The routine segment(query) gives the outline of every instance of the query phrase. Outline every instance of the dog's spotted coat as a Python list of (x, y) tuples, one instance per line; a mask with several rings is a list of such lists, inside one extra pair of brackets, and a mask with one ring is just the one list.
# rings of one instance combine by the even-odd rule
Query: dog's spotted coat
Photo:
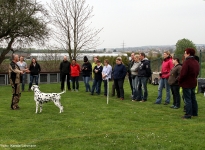
[(38, 108), (40, 104), (40, 112), (42, 112), (42, 104), (46, 102), (46, 103), (50, 101), (53, 101), (56, 106), (59, 107), (60, 111), (60, 113), (63, 112), (63, 107), (60, 102), (61, 96), (62, 93), (63, 95), (64, 91), (60, 93), (43, 93), (39, 90), (39, 86), (37, 85), (33, 85), (31, 88), (32, 91), (34, 91), (34, 99), (36, 103), (36, 113), (38, 112)]

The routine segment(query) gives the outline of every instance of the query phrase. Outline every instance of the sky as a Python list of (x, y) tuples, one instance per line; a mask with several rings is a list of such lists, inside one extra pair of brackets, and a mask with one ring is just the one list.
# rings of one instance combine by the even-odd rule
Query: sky
[[(104, 48), (115, 48), (128, 47), (133, 47), (161, 45), (175, 45), (179, 39), (186, 38), (192, 41), (196, 44), (205, 44), (205, 0), (86, 0), (86, 3), (94, 7), (93, 13), (94, 17), (90, 21), (92, 22), (92, 26), (97, 29), (104, 28), (99, 35), (101, 45), (95, 48), (99, 49)], [(47, 3), (51, 3), (51, 0), (41, 0), (41, 3), (45, 4)]]

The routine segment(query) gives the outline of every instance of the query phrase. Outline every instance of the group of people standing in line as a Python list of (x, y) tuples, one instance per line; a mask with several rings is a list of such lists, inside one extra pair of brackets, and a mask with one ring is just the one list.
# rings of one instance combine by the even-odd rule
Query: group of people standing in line
[[(124, 81), (127, 74), (131, 89), (132, 101), (137, 102), (135, 101), (145, 102), (148, 100), (148, 96), (147, 83), (152, 74), (150, 65), (150, 61), (145, 57), (145, 53), (140, 53), (138, 54), (132, 53), (128, 68), (123, 64), (121, 57), (117, 57), (115, 66), (112, 67), (109, 63), (108, 59), (104, 59), (103, 65), (96, 55), (94, 58), (94, 62), (91, 64), (86, 56), (84, 56), (83, 63), (81, 67), (76, 61), (76, 59), (72, 59), (71, 63), (67, 60), (67, 56), (64, 56), (63, 60), (60, 64), (61, 86), (61, 90), (64, 91), (64, 83), (67, 79), (67, 86), (68, 90), (71, 90), (70, 83), (70, 79), (72, 83), (72, 91), (79, 91), (79, 81), (80, 71), (82, 71), (82, 75), (85, 86), (85, 92), (90, 92), (91, 95), (97, 94), (100, 95), (101, 91), (101, 83), (104, 82), (104, 96), (107, 96), (108, 92), (107, 86), (109, 81), (112, 79), (115, 81), (113, 86), (118, 98), (124, 101)], [(162, 64), (159, 83), (158, 90), (158, 95), (154, 104), (161, 104), (162, 100), (162, 91), (164, 87), (166, 91), (166, 97), (164, 105), (170, 104), (170, 97), (171, 99), (170, 88), (173, 96), (173, 104), (170, 108), (176, 109), (180, 108), (181, 104), (180, 87), (182, 87), (183, 96), (182, 96), (185, 103), (185, 115), (181, 118), (189, 119), (193, 116), (198, 116), (198, 106), (195, 95), (195, 89), (197, 85), (197, 77), (199, 73), (199, 64), (196, 59), (195, 50), (191, 48), (187, 48), (184, 52), (184, 58), (183, 64), (180, 64), (180, 59), (175, 57), (173, 59), (168, 50), (163, 55), (164, 58)], [(9, 78), (13, 89), (13, 93), (11, 107), (13, 109), (19, 109), (18, 103), (21, 95), (20, 90), (20, 81), (22, 81), (22, 91), (26, 90), (25, 89), (25, 83), (26, 73), (30, 73), (29, 91), (31, 87), (34, 79), (36, 85), (38, 85), (38, 79), (41, 68), (37, 62), (35, 58), (33, 58), (29, 68), (21, 55), (19, 62), (19, 55), (13, 55), (13, 60), (10, 64), (9, 69)], [(93, 80), (93, 83), (92, 88), (89, 83), (91, 76)]]
[[(170, 103), (171, 96), (170, 92), (170, 88), (173, 96), (173, 104), (170, 108), (176, 109), (180, 108), (181, 104), (180, 87), (182, 88), (182, 97), (185, 104), (184, 109), (185, 115), (181, 117), (184, 119), (190, 119), (194, 116), (198, 116), (198, 106), (195, 94), (195, 89), (197, 85), (197, 79), (199, 72), (199, 58), (195, 54), (195, 50), (191, 48), (187, 48), (184, 52), (184, 57), (183, 64), (180, 63), (180, 59), (176, 57), (172, 58), (168, 50), (163, 53), (163, 60), (161, 68), (159, 84), (158, 89), (158, 95), (154, 104), (162, 104), (162, 97), (163, 87), (166, 91), (166, 98), (164, 104), (165, 105), (171, 104)], [(147, 59), (133, 53), (131, 55), (131, 59), (128, 70), (128, 74), (131, 90), (132, 88), (132, 101), (138, 101), (145, 102), (147, 99), (147, 93), (146, 84), (143, 84), (143, 81), (147, 81), (150, 75), (146, 75), (148, 66), (149, 62)], [(142, 66), (146, 66), (142, 76), (142, 73), (139, 68)], [(144, 97), (141, 96), (142, 92), (142, 88), (144, 92)], [(146, 61), (146, 65), (145, 64)]]

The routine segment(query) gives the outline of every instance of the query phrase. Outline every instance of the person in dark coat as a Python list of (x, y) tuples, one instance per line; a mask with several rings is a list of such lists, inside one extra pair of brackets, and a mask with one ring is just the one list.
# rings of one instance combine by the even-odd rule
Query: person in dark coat
[(30, 76), (29, 91), (30, 91), (33, 81), (34, 80), (36, 85), (38, 85), (39, 73), (41, 72), (41, 68), (39, 64), (37, 63), (36, 58), (32, 58), (32, 61), (29, 67)]
[(121, 99), (122, 100), (124, 100), (124, 88), (123, 88), (125, 76), (126, 76), (127, 72), (125, 65), (123, 65), (122, 60), (122, 58), (121, 57), (117, 57), (116, 62), (116, 64), (113, 70), (113, 75), (114, 83), (117, 95), (117, 97)]
[(91, 92), (90, 84), (89, 84), (92, 68), (92, 66), (87, 57), (88, 56), (84, 56), (84, 62), (81, 68), (82, 68), (82, 73), (84, 84), (85, 84), (86, 92)]
[(66, 75), (67, 77), (67, 87), (69, 91), (71, 91), (70, 84), (70, 65), (71, 65), (69, 61), (67, 60), (67, 56), (65, 56), (64, 55), (63, 60), (60, 64), (60, 68), (58, 69), (60, 69), (61, 79), (61, 89), (62, 91), (65, 90), (64, 87), (64, 83), (66, 79)]
[(133, 97), (133, 87), (132, 80), (131, 69), (134, 63), (135, 63), (135, 58), (134, 60), (135, 53), (131, 53), (131, 60), (129, 62), (128, 69), (127, 70), (128, 78), (130, 86), (132, 93), (131, 92), (132, 95), (132, 99)]
[(138, 70), (138, 80), (137, 87), (138, 89), (142, 89), (143, 90), (142, 95), (143, 96), (139, 96), (143, 99), (139, 102), (146, 102), (148, 97), (147, 82), (152, 73), (151, 74), (150, 61), (145, 57), (145, 53), (140, 53), (140, 58), (141, 62), (139, 66), (137, 72)]
[(173, 58), (172, 61), (174, 65), (175, 66), (171, 69), (169, 78), (168, 79), (168, 83), (170, 86), (172, 92), (173, 98), (173, 105), (169, 108), (173, 108), (176, 109), (180, 108), (181, 99), (180, 94), (180, 88), (178, 82), (179, 76), (181, 71), (182, 65), (180, 63), (179, 58)]
[(182, 86), (183, 91), (183, 95), (185, 102), (186, 110), (186, 114), (181, 118), (185, 119), (191, 119), (192, 116), (198, 116), (198, 106), (195, 94), (195, 89), (197, 85), (197, 77), (199, 73), (199, 64), (195, 58), (194, 59), (195, 51), (193, 48), (187, 48), (184, 52), (185, 60), (183, 63), (181, 71), (179, 78), (179, 84), (181, 88)]
[(97, 92), (96, 92), (99, 96), (101, 91), (102, 76), (102, 72), (103, 68), (101, 64), (100, 60), (95, 61), (97, 62), (97, 64), (94, 68), (93, 70), (94, 74), (94, 79), (92, 87), (91, 94), (92, 95), (94, 94), (94, 90), (96, 89), (97, 86)]

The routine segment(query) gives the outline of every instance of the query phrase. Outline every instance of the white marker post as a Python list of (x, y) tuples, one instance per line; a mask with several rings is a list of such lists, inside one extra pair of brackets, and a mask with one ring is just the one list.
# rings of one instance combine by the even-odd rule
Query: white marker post
[(109, 77), (107, 80), (107, 105), (109, 101)]
[(67, 79), (67, 74), (65, 80), (65, 81), (64, 85), (65, 83), (64, 88), (65, 94), (66, 92)]

